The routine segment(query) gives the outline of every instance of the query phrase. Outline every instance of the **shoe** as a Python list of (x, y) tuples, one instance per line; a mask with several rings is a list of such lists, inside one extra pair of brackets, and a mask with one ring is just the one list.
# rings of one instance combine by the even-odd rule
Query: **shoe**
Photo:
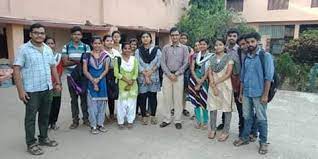
[(142, 125), (148, 125), (148, 117), (143, 117), (142, 120)]
[(70, 127), (70, 129), (74, 129), (78, 128), (79, 124), (78, 120), (77, 122), (72, 121), (74, 122), (70, 125), (69, 129)]
[(151, 124), (153, 125), (157, 125), (158, 123), (158, 121), (156, 117), (155, 116), (151, 116)]
[(218, 124), (217, 130), (223, 130), (224, 126), (224, 124), (220, 124), (219, 126)]
[(39, 145), (43, 146), (54, 147), (58, 146), (58, 143), (54, 140), (50, 140), (49, 138), (45, 138), (47, 139), (39, 140)]
[(176, 129), (182, 129), (182, 124), (180, 123), (176, 123), (175, 125)]
[(133, 124), (132, 123), (128, 123), (127, 127), (128, 129), (132, 129), (133, 128)]
[(83, 123), (83, 125), (90, 127), (90, 122), (88, 120), (84, 120)]
[(260, 146), (258, 152), (259, 154), (264, 155), (268, 153), (268, 144), (266, 143), (260, 143)]
[(190, 112), (185, 109), (183, 109), (183, 115), (187, 117), (191, 116), (190, 115)]
[(92, 127), (90, 132), (95, 135), (100, 133), (99, 132), (97, 129), (98, 128)]
[(31, 144), (33, 145), (29, 145), (27, 148), (28, 152), (31, 154), (36, 156), (44, 154), (44, 152), (41, 147), (40, 148), (38, 144)]
[(195, 115), (193, 115), (190, 119), (190, 120), (194, 120), (195, 119)]
[(104, 133), (108, 131), (104, 126), (98, 126), (98, 128), (97, 128), (99, 131)]
[(123, 124), (118, 124), (118, 128), (121, 130), (123, 130), (125, 128)]
[(171, 124), (169, 123), (163, 122), (159, 125), (161, 129), (162, 128), (163, 128)]

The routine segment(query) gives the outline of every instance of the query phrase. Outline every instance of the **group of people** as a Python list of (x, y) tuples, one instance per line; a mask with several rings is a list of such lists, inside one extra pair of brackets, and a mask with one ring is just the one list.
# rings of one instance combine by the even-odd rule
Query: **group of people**
[[(30, 41), (20, 47), (14, 63), (14, 77), (20, 99), (26, 105), (25, 122), (26, 143), (29, 152), (34, 155), (39, 155), (43, 154), (42, 146), (56, 147), (58, 143), (48, 138), (48, 129), (58, 130), (57, 122), (61, 101), (61, 92), (62, 88), (61, 77), (63, 73), (67, 75), (67, 84), (71, 99), (72, 123), (69, 129), (75, 129), (80, 125), (78, 97), (80, 98), (83, 124), (89, 126), (92, 134), (108, 131), (104, 126), (106, 117), (113, 121), (117, 120), (119, 129), (132, 128), (136, 117), (140, 112), (142, 125), (159, 124), (156, 115), (158, 102), (156, 93), (163, 91), (163, 120), (159, 126), (163, 128), (174, 122), (176, 129), (182, 129), (182, 115), (189, 116), (190, 112), (185, 109), (186, 101), (190, 101), (194, 108), (195, 128), (204, 130), (208, 129), (208, 139), (215, 139), (217, 130), (222, 130), (217, 140), (224, 143), (228, 138), (232, 114), (236, 106), (239, 117), (239, 138), (232, 144), (239, 146), (254, 142), (259, 135), (260, 142), (259, 153), (265, 155), (268, 151), (267, 137), (268, 128), (266, 110), (270, 85), (274, 75), (274, 67), (272, 55), (266, 52), (259, 46), (260, 36), (257, 32), (241, 35), (237, 29), (233, 28), (227, 32), (226, 39), (218, 38), (210, 45), (209, 39), (201, 39), (196, 42), (193, 49), (187, 45), (188, 34), (179, 32), (178, 28), (171, 28), (170, 33), (171, 42), (161, 49), (153, 44), (150, 32), (144, 32), (140, 35), (141, 45), (135, 37), (128, 42), (121, 43), (121, 36), (119, 31), (114, 31), (111, 35), (99, 36), (93, 36), (90, 46), (82, 42), (82, 29), (76, 26), (71, 29), (71, 39), (63, 48), (61, 53), (57, 52), (55, 39), (51, 37), (46, 37), (45, 27), (37, 22), (30, 27)], [(35, 122), (37, 112), (39, 130), (38, 143), (35, 137)], [(217, 111), (222, 111), (222, 124), (216, 127)], [(109, 116), (106, 116), (106, 108), (107, 104), (109, 109)], [(115, 103), (117, 99), (116, 112), (117, 116), (115, 116)]]

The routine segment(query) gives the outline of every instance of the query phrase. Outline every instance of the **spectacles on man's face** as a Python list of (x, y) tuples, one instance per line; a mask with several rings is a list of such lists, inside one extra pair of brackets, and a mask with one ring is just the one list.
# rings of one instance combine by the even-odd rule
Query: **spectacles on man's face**
[(37, 36), (40, 36), (38, 35), (44, 36), (45, 34), (45, 32), (40, 32), (34, 31), (31, 33)]

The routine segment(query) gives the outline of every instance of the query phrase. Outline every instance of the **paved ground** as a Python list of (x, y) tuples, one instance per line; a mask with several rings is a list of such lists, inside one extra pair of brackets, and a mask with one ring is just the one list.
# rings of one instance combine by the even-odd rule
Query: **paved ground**
[[(270, 153), (264, 157), (257, 154), (257, 144), (253, 143), (239, 148), (234, 147), (232, 144), (237, 135), (237, 124), (238, 120), (236, 111), (234, 112), (231, 130), (231, 135), (227, 142), (223, 143), (207, 139), (207, 131), (199, 130), (194, 129), (193, 121), (184, 117), (184, 128), (181, 130), (177, 130), (172, 126), (162, 129), (157, 126), (142, 126), (138, 122), (133, 130), (118, 130), (115, 124), (108, 124), (109, 133), (94, 136), (89, 133), (88, 128), (82, 126), (76, 130), (72, 130), (68, 129), (71, 119), (69, 99), (66, 88), (64, 91), (63, 103), (59, 120), (60, 129), (54, 132), (50, 132), (50, 136), (58, 141), (61, 144), (56, 148), (45, 148), (45, 155), (38, 157), (30, 156), (26, 151), (24, 143), (24, 128), (23, 124), (24, 112), (24, 105), (18, 101), (16, 90), (14, 87), (0, 90), (0, 123), (1, 127), (0, 144), (0, 151), (1, 159), (71, 159), (99, 159), (103, 158), (122, 159), (126, 158), (135, 159), (204, 159), (208, 158), (221, 159), (232, 159), (236, 158), (253, 159), (313, 159), (318, 157), (318, 95), (298, 92), (280, 91), (273, 102), (269, 104), (268, 108), (269, 122), (269, 131)], [(159, 118), (161, 117), (160, 110), (162, 106), (159, 101)], [(190, 104), (187, 108), (191, 109)], [(159, 99), (161, 99), (161, 93)]]

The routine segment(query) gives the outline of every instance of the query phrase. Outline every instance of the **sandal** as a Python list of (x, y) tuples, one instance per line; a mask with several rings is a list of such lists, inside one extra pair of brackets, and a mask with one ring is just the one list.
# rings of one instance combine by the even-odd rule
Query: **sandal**
[(118, 124), (118, 128), (121, 130), (123, 130), (125, 128), (123, 124)]
[(183, 110), (183, 114), (184, 116), (189, 117), (190, 116), (190, 112), (188, 110), (184, 109)]
[(224, 133), (222, 133), (218, 139), (219, 142), (224, 142), (228, 139), (229, 135), (230, 134)]
[(207, 130), (208, 127), (207, 124), (203, 124), (202, 126), (201, 124), (201, 130)]
[(239, 147), (240, 146), (249, 144), (249, 141), (243, 141), (242, 139), (237, 139), (239, 140), (235, 140), (233, 143), (234, 146)]
[(158, 121), (156, 117), (154, 116), (152, 116), (151, 119), (151, 124), (153, 125), (157, 125), (158, 123)]
[(249, 141), (251, 142), (255, 142), (257, 140), (257, 136), (255, 135), (251, 135), (253, 134), (249, 135)]
[(50, 140), (49, 138), (45, 138), (47, 139), (41, 140), (39, 141), (39, 145), (43, 146), (54, 147), (58, 146), (58, 143), (54, 140)]
[(142, 125), (148, 125), (148, 117), (143, 117), (142, 120)]
[(198, 129), (200, 129), (201, 125), (200, 123), (196, 122), (195, 124), (195, 128)]
[(209, 139), (214, 139), (216, 135), (216, 131), (209, 131), (208, 136)]
[(128, 129), (132, 129), (133, 128), (133, 124), (132, 123), (128, 123), (127, 127)]
[(39, 144), (33, 144), (29, 146), (28, 147), (28, 152), (33, 155), (41, 155), (45, 152), (37, 145)]
[(268, 144), (264, 143), (266, 144), (260, 144), (259, 150), (258, 153), (262, 155), (264, 155), (268, 153)]

